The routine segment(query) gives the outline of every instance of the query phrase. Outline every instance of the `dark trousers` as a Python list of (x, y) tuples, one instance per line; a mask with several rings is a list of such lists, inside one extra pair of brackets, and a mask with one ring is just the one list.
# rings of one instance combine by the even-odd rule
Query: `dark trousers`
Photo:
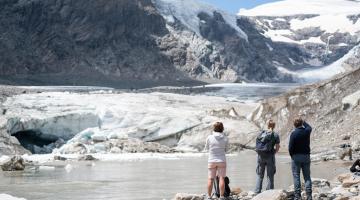
[(256, 184), (255, 193), (261, 193), (262, 187), (265, 171), (266, 169), (267, 179), (267, 185), (266, 190), (274, 189), (274, 176), (276, 172), (275, 155), (276, 154), (269, 154), (271, 155), (261, 156), (258, 155), (257, 164), (257, 170), (256, 168), (257, 177)]
[(312, 200), (312, 185), (310, 168), (311, 162), (310, 155), (300, 154), (296, 154), (292, 156), (292, 171), (294, 183), (295, 196), (295, 200), (300, 200), (301, 198), (301, 181), (300, 172), (302, 171), (305, 182), (305, 188), (307, 199), (308, 200)]

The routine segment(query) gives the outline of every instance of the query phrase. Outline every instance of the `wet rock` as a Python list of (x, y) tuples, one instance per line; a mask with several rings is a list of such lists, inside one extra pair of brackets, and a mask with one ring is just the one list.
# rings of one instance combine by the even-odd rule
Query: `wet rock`
[(287, 198), (286, 192), (283, 190), (267, 190), (263, 192), (254, 197), (253, 200), (286, 200)]
[(85, 156), (81, 156), (77, 159), (80, 161), (95, 161), (99, 160), (91, 155), (83, 155)]
[(56, 155), (55, 157), (54, 155), (54, 160), (61, 161), (66, 161), (67, 159), (67, 158), (60, 156)]
[(11, 159), (3, 164), (2, 165), (1, 167), (3, 171), (21, 171), (25, 169), (25, 163), (24, 159), (20, 156), (13, 156)]
[(178, 194), (177, 193), (173, 199), (174, 200), (203, 200), (205, 199), (204, 196), (200, 195), (191, 194), (179, 193)]

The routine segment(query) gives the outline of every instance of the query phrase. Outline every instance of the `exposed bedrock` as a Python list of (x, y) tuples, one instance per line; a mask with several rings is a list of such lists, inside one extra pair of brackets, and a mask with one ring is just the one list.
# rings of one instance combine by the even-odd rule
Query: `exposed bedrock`
[(359, 104), (360, 78), (360, 68), (344, 75), (341, 75), (333, 79), (316, 84), (304, 86), (282, 95), (264, 100), (250, 117), (260, 126), (264, 126), (267, 120), (271, 118), (276, 120), (278, 129), (280, 131), (282, 138), (287, 139), (293, 127), (292, 122), (295, 117), (301, 116), (307, 120), (313, 127), (312, 142), (315, 151), (329, 150), (329, 148), (338, 146), (345, 143), (357, 146), (360, 140), (360, 108)]

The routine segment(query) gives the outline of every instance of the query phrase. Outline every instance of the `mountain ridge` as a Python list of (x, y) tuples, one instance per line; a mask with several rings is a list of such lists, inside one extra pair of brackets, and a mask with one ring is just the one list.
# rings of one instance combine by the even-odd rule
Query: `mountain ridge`
[[(93, 0), (89, 1), (53, 0), (46, 1), (36, 0), (7, 0), (0, 3), (1, 10), (0, 15), (0, 82), (4, 84), (39, 85), (96, 85), (131, 88), (148, 87), (159, 85), (190, 85), (217, 82), (292, 82), (297, 80), (288, 70), (295, 72), (300, 69), (326, 66), (342, 57), (358, 43), (358, 37), (346, 32), (335, 34), (330, 42), (330, 49), (323, 44), (317, 44), (316, 41), (323, 41), (330, 36), (318, 28), (301, 30), (293, 36), (293, 41), (310, 40), (303, 45), (277, 41), (265, 33), (270, 31), (269, 19), (265, 19), (235, 16), (199, 1), (151, 0), (117, 0), (105, 1)], [(285, 18), (276, 23), (279, 27), (288, 26)], [(303, 20), (311, 18), (311, 16), (299, 16), (291, 20)], [(324, 61), (320, 60), (325, 51), (332, 52)]]

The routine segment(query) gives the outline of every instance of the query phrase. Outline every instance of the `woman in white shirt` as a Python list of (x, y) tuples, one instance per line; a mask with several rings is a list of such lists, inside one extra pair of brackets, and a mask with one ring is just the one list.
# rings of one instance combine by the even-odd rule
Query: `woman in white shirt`
[(224, 128), (222, 122), (216, 122), (213, 126), (213, 133), (207, 137), (205, 148), (209, 151), (208, 164), (208, 183), (207, 187), (208, 191), (208, 199), (211, 199), (212, 193), (213, 182), (217, 175), (219, 177), (220, 195), (220, 199), (224, 198), (225, 183), (224, 179), (226, 176), (226, 156), (225, 156), (228, 143), (228, 138), (223, 134)]

